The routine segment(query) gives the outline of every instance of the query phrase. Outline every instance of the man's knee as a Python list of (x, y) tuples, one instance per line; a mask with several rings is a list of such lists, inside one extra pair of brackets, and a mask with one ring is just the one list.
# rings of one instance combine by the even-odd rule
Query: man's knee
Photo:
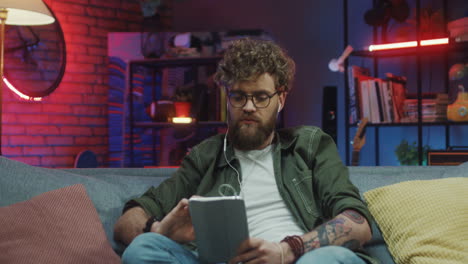
[(344, 247), (336, 246), (327, 246), (320, 248), (316, 249), (307, 253), (298, 260), (296, 264), (324, 263), (335, 264), (360, 263), (364, 263), (354, 252)]

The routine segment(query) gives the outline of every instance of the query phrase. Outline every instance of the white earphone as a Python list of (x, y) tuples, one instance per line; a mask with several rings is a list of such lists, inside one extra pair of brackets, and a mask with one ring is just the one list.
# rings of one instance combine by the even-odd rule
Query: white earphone
[(225, 195), (222, 191), (221, 188), (226, 188), (227, 186), (229, 190), (234, 191), (232, 192), (236, 195), (234, 196), (241, 196), (242, 194), (242, 183), (240, 179), (240, 174), (238, 170), (231, 164), (227, 158), (226, 154), (227, 144), (227, 136), (229, 128), (228, 129), (226, 132), (224, 139), (223, 148), (223, 152), (225, 160), (230, 167), (236, 172), (237, 178), (239, 184), (239, 188), (240, 190), (238, 194), (234, 189), (235, 188), (228, 184), (224, 184), (220, 185), (218, 189), (218, 193), (222, 196), (226, 196)]

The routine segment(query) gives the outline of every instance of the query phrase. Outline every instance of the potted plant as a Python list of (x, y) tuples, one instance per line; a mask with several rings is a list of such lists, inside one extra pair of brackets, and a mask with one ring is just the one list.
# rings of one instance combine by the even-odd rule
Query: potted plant
[[(395, 153), (400, 164), (401, 165), (418, 165), (419, 158), (417, 143), (413, 141), (411, 145), (407, 140), (403, 139), (401, 142), (395, 149)], [(429, 145), (424, 145), (423, 148), (423, 160), (422, 164), (425, 165), (427, 164), (427, 153), (430, 149)]]

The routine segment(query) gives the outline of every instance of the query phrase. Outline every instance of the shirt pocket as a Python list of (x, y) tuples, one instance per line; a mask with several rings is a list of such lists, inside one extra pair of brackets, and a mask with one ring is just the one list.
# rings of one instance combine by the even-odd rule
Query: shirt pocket
[(296, 171), (292, 177), (288, 177), (285, 185), (289, 185), (288, 189), (290, 190), (294, 203), (307, 213), (315, 218), (319, 216), (319, 212), (318, 212), (314, 198), (313, 188), (312, 184), (312, 171), (307, 169), (303, 171)]

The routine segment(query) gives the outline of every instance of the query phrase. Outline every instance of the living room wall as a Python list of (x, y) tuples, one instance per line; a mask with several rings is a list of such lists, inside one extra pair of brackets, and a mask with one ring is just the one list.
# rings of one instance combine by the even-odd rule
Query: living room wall
[[(108, 75), (107, 70), (107, 32), (140, 31), (142, 18), (138, 1), (132, 0), (44, 0), (55, 13), (64, 31), (67, 48), (67, 65), (64, 78), (57, 90), (41, 102), (24, 101), (4, 88), (4, 113), (2, 143), (3, 155), (34, 165), (50, 167), (72, 167), (75, 156), (82, 150), (89, 149), (97, 153), (101, 165), (106, 166), (108, 154), (107, 111)], [(338, 145), (343, 158), (344, 154), (344, 123), (343, 74), (329, 72), (327, 65), (330, 59), (338, 56), (343, 49), (342, 30), (342, 0), (320, 0), (314, 1), (302, 0), (290, 1), (268, 0), (240, 0), (236, 1), (220, 0), (178, 0), (173, 2), (173, 31), (212, 31), (234, 29), (263, 28), (270, 31), (280, 44), (286, 48), (297, 63), (297, 74), (294, 89), (289, 96), (285, 109), (285, 124), (288, 126), (305, 124), (321, 126), (322, 88), (329, 85), (338, 87), (339, 100), (338, 107)], [(466, 10), (466, 0), (454, 0), (457, 10)]]
[[(284, 47), (293, 58), (297, 65), (296, 79), (292, 90), (288, 97), (285, 107), (285, 126), (306, 125), (321, 126), (322, 114), (322, 96), (323, 88), (329, 85), (338, 87), (338, 93), (343, 95), (343, 74), (333, 73), (328, 70), (328, 63), (331, 59), (339, 56), (343, 50), (342, 29), (342, 0), (320, 0), (316, 1), (304, 0), (287, 1), (273, 0), (258, 0), (254, 1), (246, 0), (231, 1), (227, 0), (184, 0), (174, 2), (174, 17), (173, 26), (175, 31), (214, 31), (230, 29), (242, 29), (257, 28), (264, 29), (270, 32), (278, 43)], [(344, 134), (338, 136), (339, 144), (343, 144)], [(345, 101), (340, 100), (339, 113), (344, 111), (341, 107)], [(343, 124), (344, 120), (339, 115), (339, 123)]]
[[(108, 87), (107, 62), (107, 32), (139, 31), (141, 27), (141, 16), (139, 2), (130, 0), (43, 0), (49, 5), (61, 24), (64, 32), (67, 50), (67, 66), (63, 80), (57, 90), (41, 102), (22, 101), (5, 88), (4, 102), (3, 155), (33, 165), (52, 167), (72, 167), (75, 156), (82, 150), (89, 149), (97, 153), (101, 165), (106, 166), (108, 150), (107, 117), (107, 91)], [(255, 1), (242, 0), (238, 1), (185, 0), (173, 2), (174, 18), (173, 31), (216, 30), (258, 28), (269, 30), (281, 44), (287, 49), (298, 65), (294, 91), (289, 96), (285, 112), (285, 122), (287, 126), (303, 124), (312, 125), (320, 125), (322, 88), (327, 85), (339, 85), (342, 81), (341, 77), (327, 71), (328, 60), (337, 55), (341, 48), (339, 29), (341, 21), (329, 18), (341, 12), (335, 9), (340, 1), (311, 1), (301, 0), (292, 2), (259, 0)]]
[[(179, 31), (214, 30), (249, 28), (260, 28), (270, 31), (276, 40), (287, 49), (297, 64), (297, 70), (296, 81), (292, 91), (288, 97), (285, 108), (285, 122), (286, 126), (301, 125), (312, 125), (321, 126), (322, 114), (322, 95), (324, 86), (336, 86), (338, 94), (338, 109), (337, 113), (338, 127), (337, 145), (343, 161), (345, 157), (345, 147), (350, 142), (345, 142), (344, 89), (344, 74), (332, 72), (328, 69), (328, 61), (339, 56), (344, 49), (343, 32), (343, 0), (319, 0), (315, 1), (299, 0), (295, 1), (261, 0), (254, 1), (242, 0), (235, 1), (223, 0), (184, 0), (175, 2), (174, 9), (174, 29)], [(369, 44), (372, 28), (364, 23), (363, 12), (371, 7), (373, 1), (367, 0), (348, 0), (350, 20), (348, 21), (352, 26), (350, 37), (361, 41), (351, 41), (355, 49), (363, 49)], [(416, 127), (397, 127), (393, 129), (388, 129), (385, 134), (381, 132), (381, 145), (387, 145), (385, 151), (380, 151), (380, 163), (386, 165), (399, 165), (394, 150), (401, 139), (416, 140)], [(468, 6), (466, 0), (450, 0), (448, 7), (448, 19), (452, 20), (468, 15)], [(430, 131), (426, 129), (424, 133), (424, 144), (428, 144), (435, 149), (445, 149), (445, 131)], [(368, 144), (361, 154), (361, 165), (375, 165), (375, 152), (372, 146), (375, 132), (368, 128)], [(466, 146), (466, 137), (460, 136), (467, 132), (459, 128), (454, 128), (450, 135), (453, 145)], [(437, 6), (442, 0), (433, 1), (427, 0), (421, 0), (422, 6)], [(432, 77), (426, 75), (423, 81), (432, 83)], [(437, 66), (435, 59), (429, 66)], [(407, 1), (414, 4), (414, 0)]]
[(55, 14), (63, 29), (66, 44), (67, 56), (67, 63), (65, 72), (62, 82), (55, 91), (40, 102), (24, 101), (4, 87), (2, 154), (7, 157), (33, 165), (48, 167), (73, 167), (75, 156), (81, 151), (88, 149), (96, 153), (100, 164), (105, 166), (107, 161), (108, 145), (107, 116), (108, 76), (107, 61), (107, 33), (115, 31), (140, 31), (142, 19), (139, 2), (132, 0), (44, 0)]
[(308, 125), (320, 125), (321, 119), (321, 99), (323, 86), (340, 84), (339, 75), (328, 74), (328, 61), (342, 51), (342, 44), (340, 40), (342, 33), (338, 30), (342, 19), (331, 19), (341, 13), (341, 1), (336, 0), (330, 1), (315, 1), (299, 0), (295, 1), (261, 0), (252, 1), (246, 0), (233, 1), (225, 0), (187, 0), (174, 2), (174, 31), (201, 31), (257, 28), (269, 31), (277, 41), (284, 47), (297, 63), (297, 73), (293, 91), (289, 94), (285, 109), (285, 122), (287, 126), (307, 124)]

